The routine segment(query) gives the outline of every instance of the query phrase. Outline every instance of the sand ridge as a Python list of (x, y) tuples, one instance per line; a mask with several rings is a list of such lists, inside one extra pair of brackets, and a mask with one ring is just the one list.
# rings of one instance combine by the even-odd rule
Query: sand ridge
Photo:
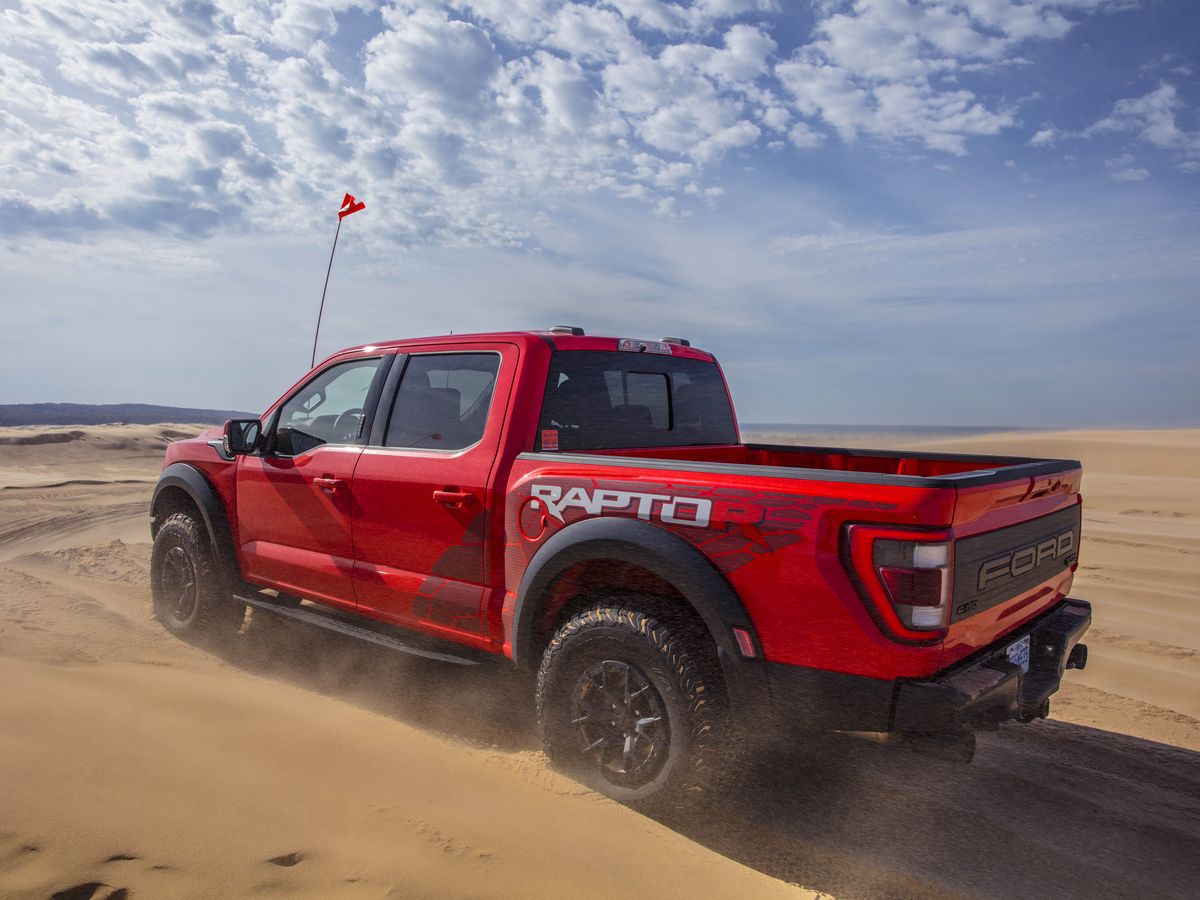
[[(1200, 432), (1077, 433), (983, 437), (941, 446), (990, 452), (1047, 453), (1084, 459), (1086, 512), (1078, 594), (1097, 602), (1091, 663), (1055, 697), (1051, 721), (983, 734), (976, 763), (964, 768), (834, 735), (749, 766), (735, 795), (699, 818), (658, 822), (607, 801), (549, 770), (537, 749), (528, 680), (506, 670), (467, 670), (408, 660), (334, 636), (252, 617), (235, 647), (220, 655), (170, 638), (149, 613), (146, 507), (167, 434), (180, 426), (106, 426), (94, 439), (0, 445), (0, 805), (0, 897), (41, 898), (76, 887), (80, 897), (195, 897), (273, 895), (305, 897), (818, 896), (884, 897), (1187, 896), (1200, 878), (1200, 734), (1194, 684), (1200, 673), (1196, 584), (1200, 569)], [(34, 479), (25, 453), (45, 450)]]

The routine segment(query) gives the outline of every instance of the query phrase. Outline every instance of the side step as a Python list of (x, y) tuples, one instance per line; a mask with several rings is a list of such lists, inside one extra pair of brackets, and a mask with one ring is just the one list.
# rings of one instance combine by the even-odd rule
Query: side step
[(275, 615), (287, 618), (410, 655), (458, 665), (471, 666), (479, 665), (481, 660), (455, 654), (427, 649), (374, 628), (348, 621), (334, 613), (327, 613), (305, 606), (292, 607), (282, 606), (267, 597), (260, 595), (235, 594), (234, 599), (256, 609), (261, 609)]

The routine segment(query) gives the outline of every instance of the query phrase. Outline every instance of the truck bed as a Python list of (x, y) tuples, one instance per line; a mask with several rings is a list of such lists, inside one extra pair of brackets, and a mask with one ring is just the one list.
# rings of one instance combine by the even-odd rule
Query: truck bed
[(736, 444), (732, 445), (599, 450), (588, 453), (562, 452), (526, 454), (522, 457), (550, 461), (568, 456), (581, 461), (612, 465), (622, 459), (635, 460), (640, 467), (734, 474), (921, 487), (966, 487), (1045, 476), (1080, 468), (1079, 461), (1040, 458), (766, 444)]

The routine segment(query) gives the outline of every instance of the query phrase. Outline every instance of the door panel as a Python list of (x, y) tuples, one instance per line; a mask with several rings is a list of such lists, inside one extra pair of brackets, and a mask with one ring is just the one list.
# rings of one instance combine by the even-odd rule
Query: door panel
[(249, 580), (303, 596), (353, 607), (353, 476), (387, 368), (378, 356), (339, 361), (323, 368), (279, 406), (260, 455), (239, 457), (237, 476), (238, 531), (243, 570)]
[(362, 451), (362, 446), (322, 446), (295, 458), (242, 456), (239, 460), (237, 494), (243, 567), (246, 577), (292, 593), (354, 606), (351, 485), (355, 466)]
[(360, 607), (384, 618), (469, 643), (487, 644), (487, 547), (490, 506), (489, 483), (516, 361), (516, 348), (510, 345), (469, 345), (457, 353), (410, 353), (392, 406), (382, 446), (366, 448), (356, 468), (353, 489), (355, 508), (355, 589)]

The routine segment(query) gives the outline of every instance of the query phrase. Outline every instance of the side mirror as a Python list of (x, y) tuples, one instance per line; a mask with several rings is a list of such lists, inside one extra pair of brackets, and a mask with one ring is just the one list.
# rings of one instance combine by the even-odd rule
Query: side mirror
[(227, 454), (232, 456), (252, 454), (257, 450), (261, 433), (261, 425), (258, 419), (247, 419), (245, 420), (230, 420), (225, 423), (223, 436), (224, 448)]

